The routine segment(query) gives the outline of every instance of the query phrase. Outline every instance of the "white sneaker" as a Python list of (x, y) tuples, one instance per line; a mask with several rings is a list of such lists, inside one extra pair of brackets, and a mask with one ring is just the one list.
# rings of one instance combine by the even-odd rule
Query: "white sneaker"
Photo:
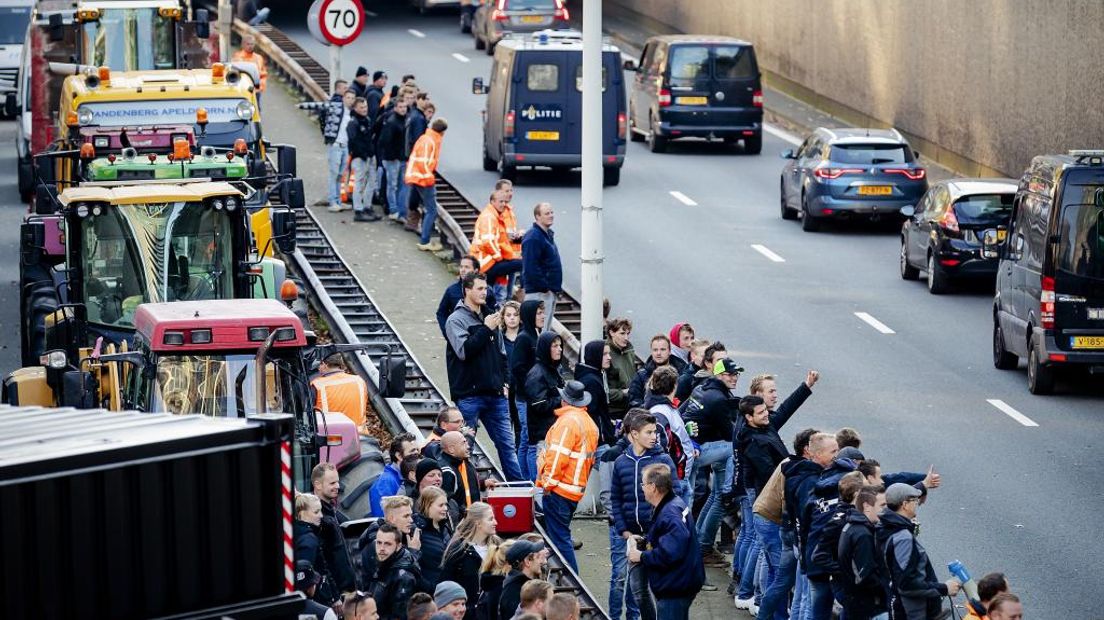
[(392, 213), (387, 216), (389, 220), (394, 221), (398, 221), (399, 217), (397, 213)]
[(738, 595), (734, 597), (734, 602), (737, 609), (743, 609), (745, 610), (750, 608), (750, 606), (754, 604), (754, 598), (743, 599), (738, 597)]
[(328, 206), (327, 211), (336, 213), (339, 212), (347, 211), (352, 208), (348, 206), (343, 204), (337, 203), (339, 204), (332, 204)]
[(748, 606), (748, 611), (752, 617), (758, 618), (759, 612), (759, 606), (753, 602)]

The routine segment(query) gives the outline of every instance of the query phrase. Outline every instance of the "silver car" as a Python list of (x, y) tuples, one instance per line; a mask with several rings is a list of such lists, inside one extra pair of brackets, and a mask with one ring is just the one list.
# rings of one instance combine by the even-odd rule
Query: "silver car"
[(558, 29), (567, 28), (570, 16), (563, 0), (486, 0), (475, 12), (472, 28), (475, 49), (486, 50), (487, 55), (493, 55), (494, 46), (509, 32), (527, 33), (548, 29)]

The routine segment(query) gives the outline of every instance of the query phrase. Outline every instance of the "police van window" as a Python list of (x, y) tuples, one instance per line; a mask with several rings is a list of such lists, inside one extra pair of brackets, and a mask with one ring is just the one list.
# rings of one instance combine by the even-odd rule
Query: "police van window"
[(527, 69), (527, 87), (529, 91), (546, 92), (553, 92), (558, 90), (559, 85), (558, 74), (559, 66), (555, 64), (530, 64)]
[[(582, 92), (583, 81), (582, 80), (582, 66), (580, 65), (576, 67), (575, 78), (575, 87), (577, 91)], [(607, 74), (606, 67), (602, 66), (602, 91), (605, 92), (607, 87)]]
[(719, 79), (731, 79), (752, 78), (756, 77), (752, 61), (752, 54), (749, 47), (743, 46), (716, 46), (714, 50), (714, 76)]
[(706, 74), (709, 60), (709, 49), (704, 46), (677, 46), (671, 52), (669, 65), (671, 78), (680, 79), (693, 79)]
[(1104, 279), (1104, 186), (1094, 185), (1067, 185), (1064, 195), (1062, 214), (1059, 224), (1059, 231), (1058, 269), (1078, 276), (1096, 279)]

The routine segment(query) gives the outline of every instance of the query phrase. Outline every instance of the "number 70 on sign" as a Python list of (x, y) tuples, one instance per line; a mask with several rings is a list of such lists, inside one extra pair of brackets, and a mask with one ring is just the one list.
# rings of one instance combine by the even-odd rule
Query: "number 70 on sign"
[(309, 9), (307, 17), (308, 27), (314, 37), (321, 42), (328, 45), (343, 46), (353, 42), (359, 35), (363, 29), (365, 17), (363, 7), (360, 0), (315, 0)]

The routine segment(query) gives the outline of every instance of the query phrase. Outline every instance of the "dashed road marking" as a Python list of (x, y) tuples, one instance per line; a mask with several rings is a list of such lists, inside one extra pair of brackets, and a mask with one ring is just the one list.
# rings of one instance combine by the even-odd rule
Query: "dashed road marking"
[(426, 37), (425, 33), (415, 29), (409, 29), (406, 31), (412, 35), (418, 38), (424, 38)]
[(751, 247), (758, 252), (770, 260), (779, 263), (785, 262), (785, 259), (765, 246), (760, 244), (752, 244)]
[(855, 312), (854, 315), (858, 318), (871, 326), (882, 334), (895, 334), (895, 331), (868, 313), (864, 312)]
[(802, 144), (802, 140), (800, 138), (789, 132), (773, 125), (764, 123), (763, 130), (795, 146)]
[(451, 56), (462, 63), (466, 63), (470, 62), (470, 59), (462, 54), (458, 53), (452, 53)]
[(1018, 411), (1000, 399), (987, 399), (987, 402), (1019, 423), (1027, 427), (1038, 427), (1039, 425), (1031, 419)]
[(696, 202), (681, 192), (672, 190), (668, 193), (677, 200), (681, 202), (687, 206), (698, 206)]

